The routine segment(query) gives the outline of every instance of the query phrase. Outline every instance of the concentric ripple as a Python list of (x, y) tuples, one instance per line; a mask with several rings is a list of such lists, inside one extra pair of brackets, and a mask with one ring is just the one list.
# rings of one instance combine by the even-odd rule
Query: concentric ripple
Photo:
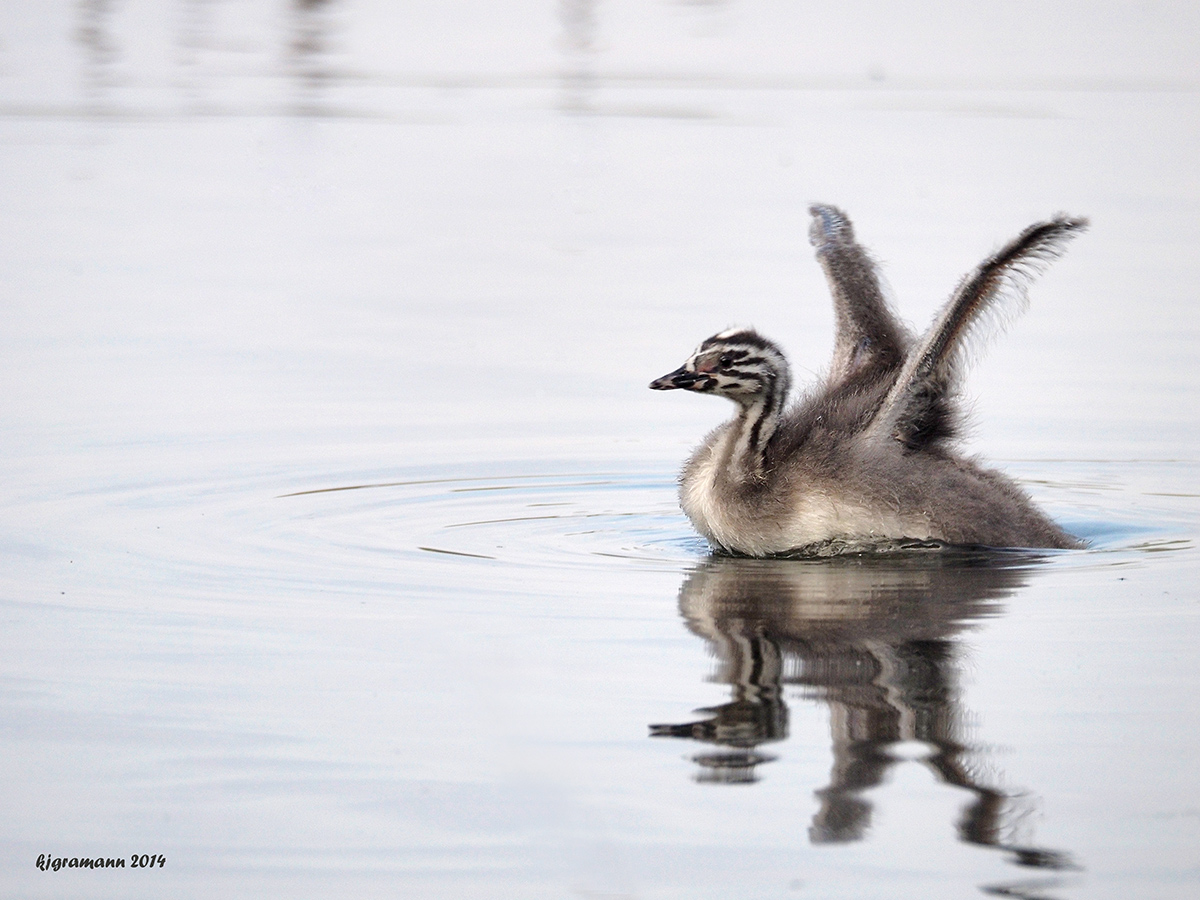
[[(556, 474), (459, 475), (433, 471), (405, 479), (317, 487), (275, 496), (273, 506), (284, 515), (275, 523), (274, 539), (311, 558), (324, 557), (341, 565), (366, 566), (369, 559), (478, 560), (500, 562), (509, 567), (587, 570), (614, 560), (658, 570), (689, 565), (710, 551), (679, 511), (673, 473), (634, 471), (579, 471)], [(1073, 564), (1106, 565), (1117, 563), (1117, 556), (1190, 547), (1170, 533), (1173, 501), (1155, 503), (1161, 522), (1113, 519), (1113, 497), (1132, 492), (1119, 482), (1124, 468), (1066, 463), (1042, 465), (1055, 478), (1035, 484), (1039, 499), (1049, 499), (1054, 513), (1063, 517), (1067, 527), (1087, 540), (1092, 550)]]
[(290, 493), (276, 498), (288, 511), (289, 527), (300, 529), (304, 543), (318, 542), (351, 553), (423, 554), (498, 561), (521, 566), (586, 568), (613, 557), (653, 566), (677, 566), (707, 549), (703, 541), (693, 534), (677, 507), (673, 479), (661, 474), (585, 472), (561, 474), (423, 478), (386, 482), (335, 486)]
[[(127, 595), (127, 584), (149, 585), (175, 598), (243, 603), (309, 588), (345, 595), (370, 593), (439, 595), (499, 587), (514, 593), (549, 579), (558, 591), (586, 585), (604, 569), (681, 574), (710, 553), (679, 509), (673, 471), (605, 468), (538, 472), (530, 462), (495, 474), (450, 466), (308, 479), (308, 487), (277, 472), (183, 482), (136, 479), (64, 495), (58, 504), (29, 509), (28, 521), (56, 521), (62, 536), (63, 578), (54, 595), (100, 602), (100, 593), (115, 603), (142, 602)], [(1053, 478), (1035, 486), (1035, 495), (1069, 530), (1089, 540), (1090, 550), (1064, 554), (1059, 565), (1093, 567), (1140, 565), (1169, 551), (1189, 550), (1194, 497), (1186, 490), (1194, 465), (1159, 464), (1152, 479), (1139, 467), (1117, 464), (1038, 463), (1037, 470)], [(86, 567), (75, 547), (92, 547)], [(86, 524), (104, 522), (102, 532)]]

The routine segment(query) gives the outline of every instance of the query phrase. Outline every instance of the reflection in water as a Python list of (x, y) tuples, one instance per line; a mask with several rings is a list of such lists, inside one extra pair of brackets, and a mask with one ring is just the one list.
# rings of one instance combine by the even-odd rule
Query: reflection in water
[[(325, 114), (324, 97), (337, 75), (331, 60), (341, 7), (337, 0), (290, 0), (280, 56), (277, 39), (261, 40), (239, 17), (236, 5), (212, 0), (179, 0), (172, 58), (175, 68), (168, 80), (181, 94), (186, 111), (208, 114), (233, 111), (211, 104), (210, 95), (236, 96), (239, 107), (263, 95), (262, 84), (285, 83), (291, 94), (282, 104), (294, 115), (307, 116)], [(81, 54), (81, 90), (84, 109), (92, 115), (111, 114), (127, 103), (144, 103), (144, 95), (121, 96), (117, 68), (121, 61), (122, 31), (140, 26), (138, 17), (118, 17), (125, 7), (116, 0), (76, 0), (74, 37)], [(244, 75), (241, 81), (230, 78), (230, 73), (251, 71), (267, 76), (259, 85)], [(252, 65), (252, 57), (265, 46), (271, 58), (265, 65)], [(151, 80), (139, 75), (143, 87)], [(135, 38), (134, 43), (144, 43), (144, 36)], [(143, 115), (147, 110), (139, 107), (134, 111)]]
[(113, 0), (77, 0), (77, 21), (74, 31), (76, 40), (82, 52), (82, 90), (85, 108), (89, 113), (98, 114), (105, 111), (108, 91), (114, 81), (113, 69), (119, 57), (117, 42), (111, 30), (111, 17), (114, 5)]
[(176, 62), (180, 70), (175, 80), (182, 92), (187, 106), (193, 110), (199, 110), (203, 97), (196, 75), (197, 69), (213, 32), (210, 0), (183, 0), (180, 11), (179, 30), (176, 39)]
[(329, 64), (329, 55), (333, 25), (334, 0), (292, 0), (292, 28), (287, 50), (287, 67), (292, 76), (297, 94), (292, 109), (294, 114), (307, 116), (321, 114), (321, 96), (325, 87), (335, 79)]
[(597, 0), (559, 0), (559, 17), (563, 27), (562, 43), (566, 58), (561, 76), (562, 90), (561, 107), (564, 111), (582, 113), (591, 111), (596, 79), (594, 58), (596, 49), (597, 17)]
[(944, 783), (970, 791), (975, 797), (957, 825), (960, 838), (968, 843), (1006, 849), (1020, 865), (1059, 869), (1071, 866), (1064, 854), (1017, 844), (1010, 836), (1022, 817), (1013, 797), (984, 782), (971, 762), (971, 748), (964, 744), (964, 717), (958, 685), (960, 647), (954, 638), (975, 620), (999, 611), (998, 600), (1022, 587), (1036, 559), (1028, 556), (919, 551), (882, 557), (845, 557), (826, 560), (756, 560), (713, 556), (693, 570), (680, 589), (680, 609), (690, 629), (710, 643), (719, 661), (714, 680), (732, 686), (732, 701), (704, 711), (706, 719), (684, 724), (651, 726), (651, 735), (690, 738), (722, 749), (694, 757), (701, 769), (697, 780), (709, 782), (753, 782), (757, 766), (774, 758), (756, 748), (787, 737), (788, 717), (782, 685), (802, 685), (805, 695), (829, 704), (833, 761), (829, 785), (816, 792), (821, 802), (808, 834), (815, 844), (861, 840), (870, 823), (872, 807), (864, 792), (882, 783), (889, 768), (899, 761), (896, 744), (919, 741), (932, 751), (922, 760)]

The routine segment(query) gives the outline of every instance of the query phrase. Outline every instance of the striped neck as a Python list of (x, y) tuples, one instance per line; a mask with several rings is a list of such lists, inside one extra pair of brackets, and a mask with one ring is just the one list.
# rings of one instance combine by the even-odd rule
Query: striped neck
[(763, 392), (756, 394), (739, 404), (738, 414), (730, 424), (732, 439), (728, 447), (727, 470), (734, 481), (741, 483), (753, 483), (762, 481), (767, 473), (765, 454), (767, 446), (777, 427), (787, 388), (786, 379), (771, 379)]
[(759, 483), (767, 477), (765, 451), (777, 428), (780, 414), (790, 386), (790, 372), (786, 359), (778, 346), (751, 329), (733, 328), (706, 339), (680, 368), (652, 382), (650, 388), (658, 390), (682, 389), (724, 397), (738, 405), (738, 413), (727, 426), (721, 460), (723, 476), (735, 486)]

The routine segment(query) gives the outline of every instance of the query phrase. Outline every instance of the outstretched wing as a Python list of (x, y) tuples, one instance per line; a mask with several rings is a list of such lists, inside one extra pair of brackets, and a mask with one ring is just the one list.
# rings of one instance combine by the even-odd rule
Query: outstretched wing
[(907, 336), (885, 301), (874, 262), (865, 249), (856, 242), (851, 222), (842, 211), (833, 206), (813, 205), (809, 210), (814, 219), (810, 228), (810, 241), (815, 248), (817, 258), (825, 272), (833, 297), (836, 329), (834, 354), (829, 375), (830, 385), (837, 385), (857, 374), (869, 370), (889, 371), (903, 362)]
[(989, 324), (1003, 324), (1027, 306), (1027, 291), (1034, 278), (1063, 253), (1067, 242), (1087, 227), (1087, 219), (1059, 216), (1050, 221), (1034, 224), (966, 276), (930, 328), (910, 354), (867, 432), (871, 437), (891, 436), (913, 450), (928, 446), (953, 434), (953, 411), (951, 401), (973, 344)]

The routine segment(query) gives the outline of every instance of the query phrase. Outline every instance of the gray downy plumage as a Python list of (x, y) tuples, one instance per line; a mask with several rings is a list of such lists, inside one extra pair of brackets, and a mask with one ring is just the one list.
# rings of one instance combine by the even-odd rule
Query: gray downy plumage
[(959, 425), (958, 394), (970, 350), (989, 328), (1024, 308), (1031, 280), (1063, 252), (1066, 242), (1088, 226), (1085, 219), (1061, 216), (1031, 226), (965, 277), (922, 337), (914, 339), (888, 308), (873, 259), (856, 241), (850, 220), (834, 206), (812, 206), (811, 240), (833, 295), (836, 332), (833, 358), (825, 379), (789, 405), (790, 370), (780, 347), (751, 329), (733, 328), (706, 339), (680, 368), (650, 383), (653, 390), (682, 389), (726, 397), (738, 406), (734, 418), (709, 434), (686, 463), (680, 478), (681, 506), (698, 531), (719, 549), (755, 557), (833, 545), (861, 549), (914, 540), (994, 547), (1071, 548), (1081, 545), (1038, 509), (1016, 482), (961, 455), (954, 447)]

